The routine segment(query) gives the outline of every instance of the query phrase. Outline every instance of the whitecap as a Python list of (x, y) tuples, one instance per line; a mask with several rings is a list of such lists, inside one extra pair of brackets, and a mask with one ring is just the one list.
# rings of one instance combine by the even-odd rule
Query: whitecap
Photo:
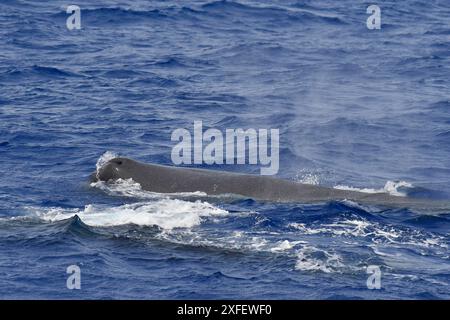
[(295, 267), (296, 270), (307, 271), (321, 271), (327, 273), (338, 272), (345, 266), (342, 261), (342, 258), (337, 254), (333, 252), (329, 252), (312, 246), (305, 246), (297, 251), (297, 259)]
[(384, 187), (382, 188), (377, 189), (371, 188), (359, 188), (350, 186), (342, 185), (338, 185), (334, 186), (335, 189), (351, 191), (354, 191), (366, 193), (386, 193), (395, 196), (403, 196), (403, 197), (407, 195), (404, 191), (401, 191), (401, 188), (413, 188), (413, 184), (403, 181), (387, 181)]
[(113, 207), (104, 206), (88, 205), (83, 209), (76, 209), (54, 208), (36, 210), (37, 216), (44, 220), (53, 222), (68, 219), (76, 215), (86, 224), (90, 226), (105, 227), (133, 224), (143, 226), (158, 226), (164, 229), (185, 228), (191, 228), (200, 224), (204, 217), (224, 215), (228, 214), (227, 211), (214, 206), (206, 202), (197, 201), (193, 202), (185, 201), (177, 199), (162, 199), (155, 201), (142, 202)]

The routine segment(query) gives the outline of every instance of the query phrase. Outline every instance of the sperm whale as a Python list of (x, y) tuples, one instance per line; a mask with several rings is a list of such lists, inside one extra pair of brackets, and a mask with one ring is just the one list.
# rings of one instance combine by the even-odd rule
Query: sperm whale
[(202, 192), (211, 195), (232, 194), (259, 200), (282, 202), (291, 202), (312, 203), (345, 200), (354, 201), (361, 204), (401, 207), (424, 208), (436, 207), (448, 210), (448, 202), (434, 202), (430, 200), (396, 196), (385, 193), (367, 193), (349, 190), (343, 190), (315, 185), (310, 185), (272, 177), (212, 170), (169, 166), (153, 164), (145, 164), (128, 158), (118, 157), (107, 161), (92, 177), (92, 181), (108, 181), (120, 179), (131, 179), (140, 184), (143, 190), (159, 193)]

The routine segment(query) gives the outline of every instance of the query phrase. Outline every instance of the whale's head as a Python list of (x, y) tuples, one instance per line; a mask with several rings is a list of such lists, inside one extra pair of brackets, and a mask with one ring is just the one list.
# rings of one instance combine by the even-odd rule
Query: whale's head
[(100, 167), (96, 173), (96, 180), (103, 181), (115, 180), (120, 179), (128, 179), (134, 177), (133, 170), (135, 166), (135, 161), (130, 159), (117, 157), (110, 160)]

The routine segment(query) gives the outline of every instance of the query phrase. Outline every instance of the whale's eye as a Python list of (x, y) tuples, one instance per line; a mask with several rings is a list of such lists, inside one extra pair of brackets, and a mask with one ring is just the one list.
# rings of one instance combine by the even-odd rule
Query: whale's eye
[(118, 165), (122, 165), (123, 163), (123, 161), (121, 160), (115, 159), (111, 161), (113, 163)]

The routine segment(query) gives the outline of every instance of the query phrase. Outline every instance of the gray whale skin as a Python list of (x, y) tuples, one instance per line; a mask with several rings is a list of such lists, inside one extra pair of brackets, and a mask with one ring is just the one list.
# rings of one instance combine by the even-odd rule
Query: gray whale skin
[[(131, 159), (119, 157), (110, 160), (91, 177), (92, 181), (105, 181), (130, 178), (141, 185), (142, 189), (158, 193), (203, 192), (209, 195), (231, 194), (259, 200), (282, 202), (312, 203), (345, 200), (350, 200), (362, 204), (401, 207), (423, 208), (442, 207), (443, 203), (430, 200), (395, 196), (384, 193), (366, 193), (354, 191), (340, 190), (321, 186), (304, 184), (267, 176), (233, 173), (221, 171), (140, 163)], [(443, 208), (448, 208), (448, 201)]]

